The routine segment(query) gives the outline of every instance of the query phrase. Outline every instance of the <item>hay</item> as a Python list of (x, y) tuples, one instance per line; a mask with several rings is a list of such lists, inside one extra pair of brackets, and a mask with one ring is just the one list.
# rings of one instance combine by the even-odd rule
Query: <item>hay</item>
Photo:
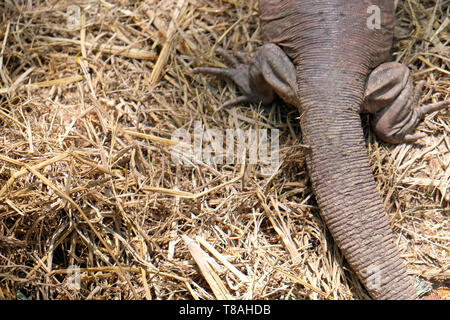
[[(278, 102), (268, 109), (245, 105), (224, 109), (219, 106), (238, 93), (230, 82), (188, 73), (192, 67), (206, 64), (225, 67), (224, 61), (213, 53), (217, 47), (253, 53), (261, 45), (255, 1), (212, 1), (206, 0), (148, 1), (17, 1), (7, 0), (0, 3), (0, 224), (0, 299), (364, 299), (369, 297), (348, 267), (321, 220), (306, 173), (296, 110)], [(443, 296), (449, 285), (450, 122), (448, 109), (428, 115), (419, 128), (429, 135), (418, 145), (388, 145), (376, 140), (369, 131), (367, 137), (373, 170), (409, 274), (420, 276)], [(449, 64), (448, 1), (398, 1), (398, 14), (394, 52), (396, 59), (411, 68), (416, 80), (426, 80), (421, 104), (449, 99)], [(173, 162), (171, 135), (179, 128), (194, 133), (197, 120), (209, 130), (279, 128), (281, 166), (272, 174), (262, 174), (259, 165), (209, 163), (183, 158), (191, 167)]]

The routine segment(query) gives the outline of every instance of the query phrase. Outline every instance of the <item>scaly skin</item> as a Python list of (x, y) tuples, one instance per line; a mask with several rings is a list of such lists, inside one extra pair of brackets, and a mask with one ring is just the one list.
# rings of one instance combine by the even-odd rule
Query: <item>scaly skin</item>
[[(393, 37), (394, 15), (394, 0), (323, 0), (291, 0), (279, 1), (261, 0), (260, 5), (260, 17), (263, 36), (266, 43), (250, 62), (241, 57), (241, 63), (225, 52), (219, 51), (232, 65), (234, 69), (221, 69), (205, 67), (193, 69), (197, 73), (215, 74), (229, 77), (238, 85), (244, 96), (230, 102), (226, 105), (244, 101), (270, 103), (275, 93), (289, 103), (299, 107), (303, 140), (310, 148), (307, 154), (307, 165), (316, 198), (327, 226), (345, 257), (372, 297), (376, 299), (416, 299), (417, 295), (398, 252), (388, 220), (370, 168), (361, 126), (360, 113), (372, 113), (372, 127), (379, 138), (391, 143), (412, 142), (424, 136), (420, 133), (413, 133), (422, 114), (447, 106), (449, 101), (420, 108), (416, 107), (417, 94), (413, 94), (412, 79), (406, 67), (396, 63), (383, 63), (388, 59)], [(377, 6), (381, 14), (381, 29), (369, 28), (367, 22), (373, 12), (367, 9), (372, 5)]]

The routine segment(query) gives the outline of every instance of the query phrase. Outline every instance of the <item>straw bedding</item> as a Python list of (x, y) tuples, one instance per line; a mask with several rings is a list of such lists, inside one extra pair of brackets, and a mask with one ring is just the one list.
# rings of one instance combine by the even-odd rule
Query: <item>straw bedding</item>
[[(229, 50), (253, 53), (261, 44), (257, 15), (257, 2), (231, 0), (109, 1), (4, 0), (0, 5), (0, 299), (368, 299), (367, 294), (349, 268), (324, 225), (314, 199), (305, 167), (297, 110), (278, 101), (269, 108), (241, 104), (232, 108), (220, 108), (225, 101), (239, 94), (232, 83), (211, 77), (191, 75), (191, 67), (203, 65), (226, 66), (214, 50), (219, 46)], [(429, 135), (417, 144), (389, 145), (376, 140), (370, 130), (365, 131), (373, 170), (399, 247), (410, 275), (415, 277), (423, 293), (445, 300), (449, 293), (450, 113), (448, 109), (428, 115), (418, 128)], [(421, 100), (423, 104), (449, 99), (449, 1), (408, 1), (398, 1), (396, 35), (393, 51), (395, 59), (409, 66), (416, 81), (425, 80), (426, 84)], [(173, 133), (180, 129), (192, 135), (198, 123), (205, 129), (243, 129), (279, 129), (280, 166), (270, 174), (264, 173), (258, 163), (227, 163), (185, 160), (185, 164), (173, 161)]]

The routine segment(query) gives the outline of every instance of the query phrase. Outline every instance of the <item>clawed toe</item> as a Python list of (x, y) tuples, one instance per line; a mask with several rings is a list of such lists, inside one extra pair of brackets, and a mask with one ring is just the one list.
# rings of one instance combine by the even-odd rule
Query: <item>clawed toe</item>
[(414, 103), (417, 104), (419, 103), (420, 97), (422, 93), (425, 84), (425, 80), (420, 80), (422, 81), (419, 81), (414, 90)]
[(234, 56), (231, 54), (226, 50), (222, 48), (217, 48), (216, 50), (232, 67), (233, 68), (238, 68), (240, 64), (242, 64), (237, 58), (237, 56)]
[[(444, 100), (446, 101), (442, 101), (430, 104), (424, 106), (416, 107), (416, 113), (419, 118), (423, 118), (426, 114), (442, 109), (449, 105), (450, 105), (450, 100)], [(414, 90), (414, 104), (417, 106), (419, 103), (420, 96), (423, 90), (426, 81), (422, 80), (420, 81), (419, 81)]]
[(238, 59), (242, 64), (246, 64), (246, 65), (250, 64), (251, 60), (245, 53), (238, 51), (237, 53), (236, 51), (236, 56)]
[[(420, 119), (421, 119), (427, 114), (444, 108), (448, 105), (450, 105), (450, 100), (445, 100), (447, 101), (443, 101), (435, 103), (434, 103), (419, 107), (416, 107), (413, 114), (415, 118), (413, 122), (418, 123)], [(424, 138), (428, 135), (427, 134), (420, 132), (414, 132), (416, 133), (411, 133), (405, 134), (402, 142), (415, 142), (420, 139)], [(415, 130), (415, 126), (411, 128), (411, 130)]]
[(227, 63), (231, 65), (231, 68), (204, 67), (197, 67), (192, 70), (194, 74), (203, 74), (219, 76), (229, 78), (235, 81), (232, 77), (244, 69), (248, 69), (249, 60), (247, 56), (240, 52), (234, 56), (224, 49), (220, 47), (216, 49), (217, 53), (225, 59)]
[[(249, 69), (250, 59), (244, 54), (240, 52), (234, 56), (227, 51), (221, 48), (217, 48), (216, 50), (220, 56), (222, 56), (231, 67), (232, 68), (202, 67), (198, 67), (191, 70), (195, 74), (200, 74), (213, 75), (230, 79), (236, 84), (243, 95), (225, 102), (221, 107), (222, 108), (233, 106), (241, 103), (250, 102), (258, 103), (260, 102), (265, 103), (269, 100), (264, 97), (259, 96), (256, 90), (251, 87), (250, 80)], [(270, 97), (271, 102), (272, 97)]]
[(450, 105), (450, 100), (444, 100), (446, 101), (442, 101), (430, 104), (424, 106), (418, 107), (418, 113), (419, 117), (422, 117), (428, 113), (429, 113), (443, 109), (449, 105)]
[(229, 100), (224, 103), (221, 107), (221, 109), (224, 108), (230, 107), (243, 103), (250, 102), (248, 97), (244, 96), (239, 96), (239, 97), (232, 99)]
[(403, 139), (403, 142), (411, 143), (416, 142), (416, 141), (426, 137), (427, 135), (425, 133), (421, 132), (416, 132), (412, 134), (406, 134)]
[(221, 68), (211, 67), (197, 67), (192, 70), (192, 72), (195, 74), (201, 74), (212, 75), (229, 78), (232, 74), (232, 69)]
[[(443, 109), (449, 105), (450, 105), (450, 100), (441, 101), (422, 106), (416, 106), (414, 112), (416, 118), (415, 122), (419, 122), (419, 120), (425, 117), (429, 113), (437, 111)], [(406, 142), (414, 142), (427, 136), (427, 134), (420, 132), (416, 132), (411, 134), (405, 134), (403, 141)], [(420, 95), (423, 89), (425, 83), (422, 79), (416, 86), (414, 93), (414, 100), (416, 105), (418, 104)]]
[(227, 101), (221, 108), (235, 105), (244, 102), (253, 101), (255, 100), (252, 94), (252, 90), (250, 86), (249, 79), (249, 75), (248, 66), (241, 63), (232, 55), (222, 48), (218, 48), (217, 51), (233, 68), (202, 67), (193, 68), (192, 72), (195, 74), (200, 74), (213, 75), (229, 79), (233, 81), (244, 95), (240, 97)]

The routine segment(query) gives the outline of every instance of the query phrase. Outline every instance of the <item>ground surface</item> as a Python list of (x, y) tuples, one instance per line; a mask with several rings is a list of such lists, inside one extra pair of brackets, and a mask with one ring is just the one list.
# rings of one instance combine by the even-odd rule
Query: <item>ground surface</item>
[[(188, 71), (195, 66), (206, 65), (225, 66), (223, 60), (214, 53), (216, 46), (252, 53), (261, 45), (256, 1), (209, 1), (205, 0), (141, 1), (25, 1), (5, 0), (0, 5), (0, 266), (0, 298), (15, 299), (367, 299), (367, 295), (348, 267), (321, 220), (305, 169), (297, 111), (280, 102), (267, 109), (245, 105), (224, 109), (219, 106), (239, 94), (231, 83), (210, 77), (192, 76)], [(367, 130), (367, 140), (373, 170), (409, 274), (420, 279), (424, 291), (433, 288), (435, 297), (444, 299), (449, 292), (450, 114), (448, 109), (428, 115), (418, 129), (430, 135), (418, 144), (391, 145), (382, 143)], [(410, 67), (416, 81), (427, 80), (421, 100), (423, 104), (449, 99), (449, 1), (412, 1), (398, 1), (396, 36), (393, 52), (394, 58)], [(216, 129), (225, 136), (225, 129), (279, 129), (281, 166), (272, 174), (264, 174), (259, 164), (222, 163), (184, 159), (190, 166), (174, 161), (171, 137), (180, 129), (192, 136), (198, 123), (206, 129)]]

